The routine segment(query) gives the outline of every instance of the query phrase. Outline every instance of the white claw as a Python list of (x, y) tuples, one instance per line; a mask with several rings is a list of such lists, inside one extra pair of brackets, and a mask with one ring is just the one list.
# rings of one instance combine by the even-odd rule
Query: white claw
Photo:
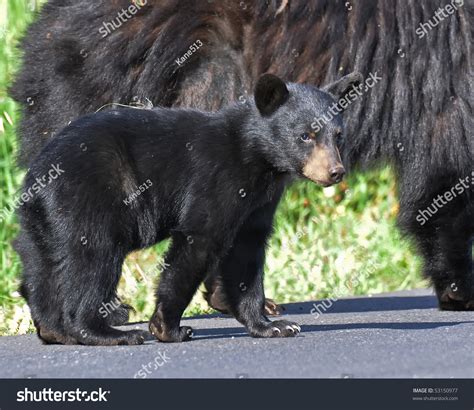
[(299, 332), (301, 332), (301, 327), (300, 326), (295, 324), (295, 325), (292, 326)]
[(272, 328), (273, 333), (278, 332), (278, 334), (281, 334), (281, 332), (279, 328), (275, 327)]
[(295, 331), (295, 329), (291, 326), (287, 325), (289, 326), (286, 326), (286, 330), (287, 329), (294, 333)]

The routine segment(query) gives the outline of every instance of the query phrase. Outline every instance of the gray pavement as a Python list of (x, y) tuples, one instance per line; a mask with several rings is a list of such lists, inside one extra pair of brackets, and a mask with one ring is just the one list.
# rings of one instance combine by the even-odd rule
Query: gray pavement
[[(254, 339), (248, 336), (242, 326), (232, 318), (221, 315), (211, 315), (182, 320), (194, 328), (194, 340), (186, 343), (166, 344), (150, 341), (142, 346), (101, 347), (42, 345), (35, 335), (0, 337), (0, 378), (251, 378), (427, 378), (474, 378), (474, 312), (442, 312), (437, 310), (435, 297), (427, 289), (406, 292), (342, 299), (334, 302), (327, 312), (319, 316), (311, 313), (315, 302), (298, 303), (285, 305), (285, 318), (302, 324), (302, 332), (297, 338), (281, 339)], [(146, 328), (146, 323), (130, 326)]]

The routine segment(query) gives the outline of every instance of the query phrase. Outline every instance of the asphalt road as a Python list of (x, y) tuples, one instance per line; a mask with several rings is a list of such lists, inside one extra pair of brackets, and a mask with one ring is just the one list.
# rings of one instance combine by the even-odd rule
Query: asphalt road
[[(0, 378), (256, 378), (426, 378), (474, 378), (474, 312), (441, 312), (436, 309), (436, 300), (429, 290), (414, 291), (338, 300), (322, 315), (311, 314), (313, 302), (286, 305), (285, 317), (302, 325), (302, 332), (297, 338), (281, 339), (254, 339), (249, 337), (242, 326), (234, 319), (220, 315), (205, 316), (182, 321), (194, 328), (194, 341), (178, 344), (164, 344), (149, 340), (144, 346), (99, 347), (44, 345), (33, 335), (0, 338)], [(145, 323), (137, 326), (145, 328)]]

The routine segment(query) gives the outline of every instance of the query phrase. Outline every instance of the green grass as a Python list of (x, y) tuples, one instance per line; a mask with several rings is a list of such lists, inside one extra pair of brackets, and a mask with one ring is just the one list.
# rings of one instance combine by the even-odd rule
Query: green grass
[[(344, 294), (353, 295), (412, 288), (425, 285), (419, 273), (419, 260), (412, 254), (395, 229), (395, 220), (398, 207), (395, 195), (394, 177), (388, 168), (377, 172), (352, 176), (346, 183), (324, 190), (306, 182), (301, 182), (288, 191), (278, 210), (274, 234), (269, 247), (265, 283), (267, 295), (279, 302), (307, 300)], [(32, 19), (33, 0), (0, 0), (0, 210), (9, 204), (20, 185), (23, 173), (15, 168), (16, 143), (15, 126), (19, 120), (14, 103), (5, 92), (19, 66), (14, 46)], [(10, 245), (18, 230), (17, 220), (13, 214), (0, 224), (0, 334), (19, 334), (32, 330), (28, 309), (17, 293), (20, 261)], [(160, 271), (157, 267), (167, 246), (166, 242), (143, 252), (130, 255), (124, 267), (118, 294), (137, 309), (132, 320), (145, 320), (153, 311), (153, 289)], [(201, 296), (197, 294), (186, 314), (190, 315), (209, 311)]]

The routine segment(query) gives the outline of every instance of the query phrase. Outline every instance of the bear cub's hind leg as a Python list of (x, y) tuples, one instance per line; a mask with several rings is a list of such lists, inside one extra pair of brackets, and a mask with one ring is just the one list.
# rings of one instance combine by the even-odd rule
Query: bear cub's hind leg
[[(123, 256), (114, 254), (118, 249), (110, 249), (111, 255), (104, 252), (102, 254), (96, 253), (87, 257), (79, 257), (81, 253), (69, 252), (68, 264), (55, 274), (61, 277), (61, 291), (64, 328), (68, 336), (76, 339), (78, 344), (107, 346), (118, 345), (135, 345), (142, 344), (149, 333), (141, 330), (123, 331), (111, 327), (109, 323), (117, 321), (117, 312), (110, 312), (112, 316), (102, 314), (103, 302), (114, 296), (118, 281), (120, 277), (123, 260)], [(119, 311), (122, 315), (122, 305), (118, 305)]]

